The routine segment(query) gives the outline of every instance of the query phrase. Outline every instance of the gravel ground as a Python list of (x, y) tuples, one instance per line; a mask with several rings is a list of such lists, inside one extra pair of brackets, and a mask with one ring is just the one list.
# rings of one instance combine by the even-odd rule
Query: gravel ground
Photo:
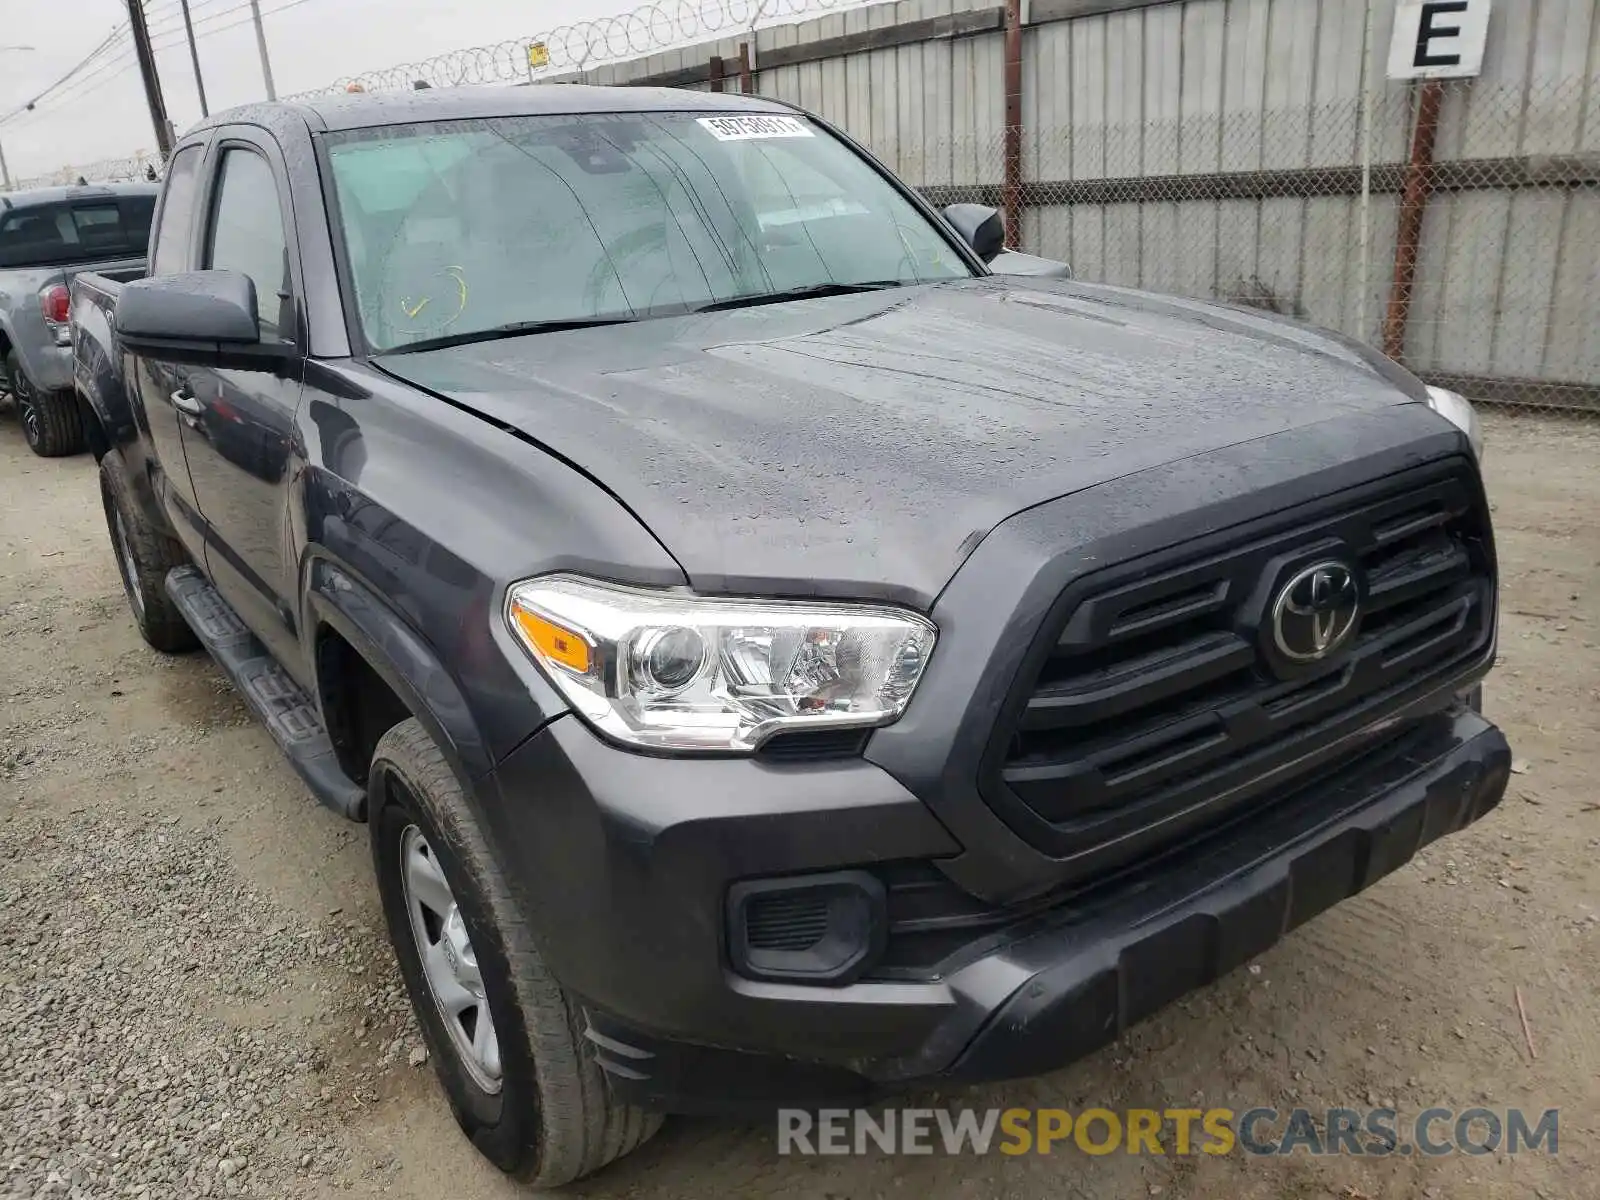
[[(424, 1059), (381, 930), (364, 833), (318, 809), (204, 655), (165, 659), (142, 646), (124, 611), (88, 459), (33, 459), (10, 418), (0, 417), (0, 1196), (383, 1195), (475, 1199), (518, 1195), (460, 1138)], [(1488, 706), (1514, 739), (1520, 766), (1506, 803), (1487, 820), (1292, 936), (1258, 962), (1162, 1014), (1089, 1061), (1042, 1079), (917, 1099), (921, 1104), (1108, 1106), (1373, 1104), (1562, 1107), (1561, 1155), (1430, 1159), (1161, 1159), (1129, 1157), (779, 1159), (770, 1128), (678, 1120), (644, 1151), (573, 1191), (585, 1196), (1078, 1197), (1545, 1197), (1595, 1198), (1600, 1077), (1600, 810), (1592, 786), (1600, 758), (1600, 425), (1502, 418), (1491, 422), (1489, 466), (1505, 580), (1501, 667), (1491, 681)], [(1529, 1058), (1512, 995), (1522, 989), (1540, 1056)]]

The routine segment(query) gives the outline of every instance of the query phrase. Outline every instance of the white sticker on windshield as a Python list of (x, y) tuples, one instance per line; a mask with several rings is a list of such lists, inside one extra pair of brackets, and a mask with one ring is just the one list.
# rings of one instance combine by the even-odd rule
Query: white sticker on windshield
[(697, 119), (699, 123), (719, 140), (724, 141), (815, 136), (812, 131), (800, 118), (779, 115), (731, 115)]

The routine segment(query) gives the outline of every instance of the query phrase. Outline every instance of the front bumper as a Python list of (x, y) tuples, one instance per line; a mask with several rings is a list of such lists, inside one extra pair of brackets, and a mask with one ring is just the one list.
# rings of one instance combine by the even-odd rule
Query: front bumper
[(836, 988), (750, 981), (728, 967), (724, 905), (728, 885), (741, 879), (949, 856), (960, 849), (924, 806), (883, 771), (864, 761), (776, 765), (747, 760), (654, 759), (612, 749), (573, 718), (558, 719), (504, 761), (491, 780), (499, 794), (485, 808), (508, 874), (518, 882), (550, 969), (588, 1011), (590, 1040), (619, 1095), (669, 1111), (722, 1111), (775, 1105), (861, 1102), (891, 1087), (933, 1079), (978, 1080), (1040, 1074), (1089, 1053), (1135, 1022), (1267, 949), (1288, 931), (1407, 862), (1422, 845), (1479, 819), (1501, 799), (1509, 775), (1510, 752), (1500, 731), (1461, 704), (1376, 734), (1337, 774), (1277, 797), (1179, 849), (1065, 896), (972, 940), (922, 981), (864, 980)]

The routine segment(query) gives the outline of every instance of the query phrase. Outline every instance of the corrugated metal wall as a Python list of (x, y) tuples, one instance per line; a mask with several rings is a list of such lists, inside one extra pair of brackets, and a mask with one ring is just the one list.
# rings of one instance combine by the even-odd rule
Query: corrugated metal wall
[[(1023, 178), (1028, 184), (1021, 249), (1070, 261), (1080, 278), (1263, 304), (1375, 342), (1391, 291), (1401, 166), (1408, 156), (1414, 86), (1382, 79), (1396, 0), (1378, 0), (1373, 34), (1375, 71), (1365, 72), (1363, 0), (1183, 0), (1140, 4), (1122, 0), (1034, 0), (1023, 40)], [(1496, 0), (1482, 77), (1446, 84), (1435, 152), (1437, 186), (1427, 207), (1404, 342), (1405, 359), (1417, 371), (1600, 386), (1600, 0)], [(973, 194), (991, 203), (1002, 176), (1003, 38), (997, 18), (987, 30), (762, 70), (774, 50), (942, 17), (999, 11), (967, 0), (900, 0), (754, 33), (756, 91), (808, 107), (846, 128), (911, 183), (952, 195), (954, 185), (988, 185)], [(597, 69), (585, 77), (597, 82), (627, 82), (737, 56), (739, 37)], [(1364, 95), (1371, 121), (1371, 157), (1383, 181), (1364, 202), (1353, 170), (1362, 160)]]

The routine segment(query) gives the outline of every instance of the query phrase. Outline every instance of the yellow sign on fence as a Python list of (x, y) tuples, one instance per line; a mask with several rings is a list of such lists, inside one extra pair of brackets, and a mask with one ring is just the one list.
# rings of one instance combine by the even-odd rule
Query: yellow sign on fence
[(550, 61), (549, 51), (545, 43), (541, 41), (535, 41), (528, 44), (527, 59), (530, 69), (537, 69), (547, 67)]

